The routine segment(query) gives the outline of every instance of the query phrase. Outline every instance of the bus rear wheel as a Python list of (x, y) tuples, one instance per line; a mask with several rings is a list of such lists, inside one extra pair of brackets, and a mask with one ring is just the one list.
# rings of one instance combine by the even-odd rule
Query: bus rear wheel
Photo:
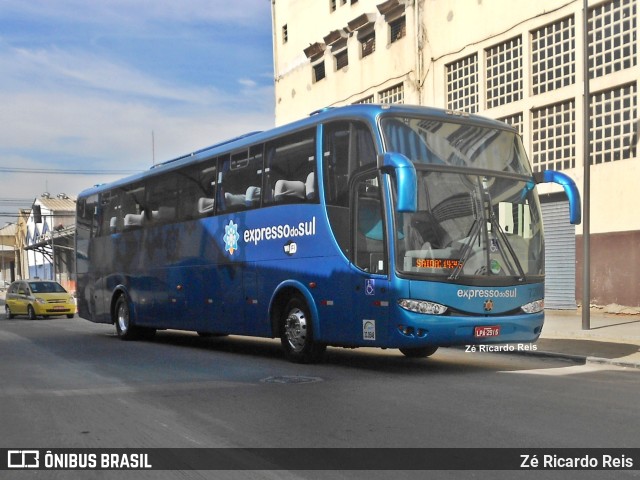
[(281, 341), (287, 359), (296, 363), (312, 363), (320, 360), (326, 349), (326, 345), (320, 344), (315, 342), (313, 336), (312, 319), (308, 308), (304, 300), (297, 296), (290, 299), (282, 314), (280, 323)]
[(409, 358), (423, 358), (428, 357), (434, 354), (438, 350), (438, 346), (425, 346), (427, 347), (411, 348), (401, 348), (399, 349), (402, 354)]
[(134, 340), (140, 337), (139, 329), (133, 324), (132, 317), (127, 299), (126, 299), (125, 295), (120, 295), (116, 302), (114, 312), (114, 322), (116, 326), (116, 330), (119, 337), (123, 340)]

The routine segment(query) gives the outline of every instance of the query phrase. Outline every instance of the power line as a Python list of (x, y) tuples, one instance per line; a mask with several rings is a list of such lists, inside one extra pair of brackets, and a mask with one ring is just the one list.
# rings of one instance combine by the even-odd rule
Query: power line
[(27, 168), (5, 167), (0, 167), (0, 173), (28, 173), (51, 174), (94, 175), (124, 175), (138, 173), (142, 172), (144, 170), (114, 170), (98, 169), (94, 170), (66, 169), (38, 168)]

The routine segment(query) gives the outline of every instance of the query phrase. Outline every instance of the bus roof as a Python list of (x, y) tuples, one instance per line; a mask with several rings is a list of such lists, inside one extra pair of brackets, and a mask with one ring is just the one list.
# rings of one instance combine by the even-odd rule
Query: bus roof
[(470, 123), (491, 128), (514, 130), (511, 126), (503, 122), (468, 113), (423, 106), (398, 104), (359, 104), (341, 107), (328, 107), (312, 112), (308, 117), (269, 130), (252, 132), (241, 135), (155, 165), (148, 170), (108, 183), (100, 184), (86, 189), (80, 193), (78, 197), (84, 197), (117, 187), (137, 182), (151, 176), (192, 163), (204, 160), (245, 147), (270, 140), (286, 134), (312, 127), (318, 124), (333, 120), (362, 119), (374, 124), (380, 116), (389, 114), (400, 115), (419, 115), (431, 117), (440, 121)]

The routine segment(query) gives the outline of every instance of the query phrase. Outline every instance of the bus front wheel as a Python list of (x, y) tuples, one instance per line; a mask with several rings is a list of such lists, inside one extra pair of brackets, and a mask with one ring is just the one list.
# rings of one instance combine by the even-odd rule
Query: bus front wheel
[(438, 350), (438, 346), (425, 346), (427, 347), (411, 348), (401, 348), (399, 349), (402, 354), (409, 358), (423, 358), (428, 357), (434, 354)]
[(288, 301), (282, 315), (280, 328), (281, 336), (281, 341), (286, 357), (291, 361), (297, 363), (312, 363), (318, 361), (322, 356), (326, 349), (325, 345), (316, 343), (313, 338), (313, 333), (311, 317), (309, 310), (304, 300), (297, 296)]

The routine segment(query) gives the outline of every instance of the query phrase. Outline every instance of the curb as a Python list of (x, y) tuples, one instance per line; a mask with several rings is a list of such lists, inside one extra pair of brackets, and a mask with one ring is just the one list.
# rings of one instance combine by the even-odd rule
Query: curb
[(511, 352), (517, 354), (565, 359), (576, 363), (583, 364), (609, 365), (630, 368), (640, 369), (640, 360), (624, 360), (617, 358), (613, 359), (593, 356), (569, 354), (556, 352), (544, 351), (522, 351), (520, 352)]

